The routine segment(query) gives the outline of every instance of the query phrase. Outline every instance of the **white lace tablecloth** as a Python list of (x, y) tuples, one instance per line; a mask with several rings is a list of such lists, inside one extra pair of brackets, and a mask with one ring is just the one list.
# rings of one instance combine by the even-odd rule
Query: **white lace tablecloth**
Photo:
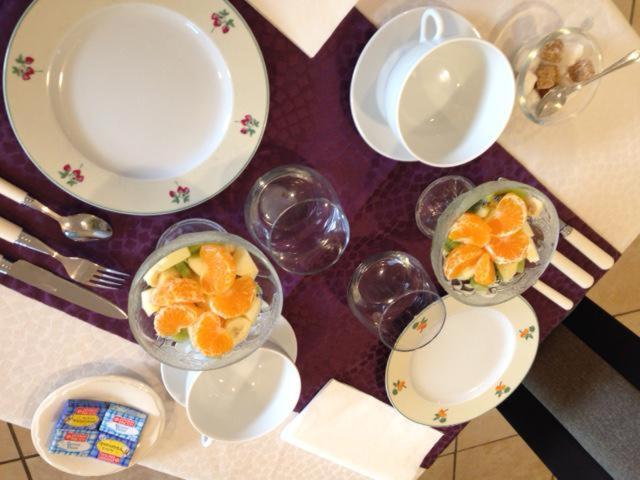
[[(59, 386), (80, 377), (113, 373), (130, 375), (146, 382), (165, 398), (168, 415), (167, 429), (158, 448), (141, 463), (145, 466), (188, 479), (328, 479), (355, 479), (361, 476), (288, 445), (279, 439), (279, 430), (260, 439), (240, 444), (215, 444), (207, 449), (200, 447), (198, 436), (188, 422), (184, 409), (173, 402), (164, 391), (159, 377), (159, 364), (146, 355), (138, 346), (13, 291), (0, 285), (0, 335), (3, 340), (0, 352), (0, 419), (28, 428), (35, 409), (48, 393)], [(593, 103), (579, 118), (566, 124), (549, 127), (537, 127), (516, 111), (500, 142), (567, 205), (619, 250), (624, 250), (640, 232), (640, 196), (636, 192), (640, 171), (640, 88), (640, 67), (632, 67), (604, 81)], [(496, 35), (497, 27), (521, 5), (546, 9), (562, 18), (564, 24), (587, 26), (602, 46), (605, 64), (640, 44), (638, 37), (610, 0), (572, 0), (548, 2), (501, 0), (431, 2), (453, 8), (468, 17), (488, 40)], [(362, 0), (357, 7), (378, 25), (398, 10), (427, 3), (401, 0)]]

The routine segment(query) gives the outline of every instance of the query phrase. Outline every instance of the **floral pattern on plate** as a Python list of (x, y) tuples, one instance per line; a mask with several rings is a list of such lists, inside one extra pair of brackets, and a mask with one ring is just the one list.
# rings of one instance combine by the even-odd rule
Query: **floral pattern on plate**
[(502, 395), (504, 395), (508, 394), (511, 390), (511, 388), (503, 383), (504, 382), (500, 382), (495, 388), (495, 393), (498, 397), (502, 397)]
[(240, 134), (252, 136), (256, 133), (256, 131), (260, 126), (260, 122), (251, 115), (247, 113), (242, 120), (238, 121), (238, 123), (241, 123), (243, 127), (240, 130)]
[(407, 388), (406, 382), (403, 380), (397, 380), (397, 381), (393, 383), (393, 389), (392, 391), (393, 395), (396, 395), (404, 389)]
[(214, 12), (211, 16), (212, 26), (213, 26), (211, 31), (213, 32), (218, 29), (221, 29), (222, 33), (225, 34), (229, 32), (231, 28), (235, 27), (233, 18), (229, 18), (229, 12), (225, 9)]
[(183, 186), (176, 183), (177, 187), (175, 190), (170, 190), (169, 195), (171, 198), (171, 202), (177, 204), (184, 203), (188, 203), (190, 200), (190, 191), (189, 187)]
[(533, 332), (535, 332), (535, 326), (532, 325), (527, 328), (526, 328), (519, 330), (519, 337), (525, 339), (523, 340), (528, 340), (533, 338)]
[(30, 56), (26, 56), (26, 57), (21, 54), (19, 54), (17, 58), (13, 61), (16, 63), (12, 67), (12, 73), (20, 77), (25, 81), (30, 80), (33, 74), (42, 72), (42, 70), (35, 70), (32, 66), (34, 62), (34, 58)]
[(81, 170), (82, 164), (77, 169), (73, 169), (70, 164), (65, 164), (59, 172), (60, 178), (65, 181), (66, 185), (73, 186), (84, 181), (84, 177)]
[(427, 325), (427, 320), (425, 319), (420, 319), (422, 320), (416, 322), (412, 324), (412, 329), (416, 330), (419, 333), (421, 333), (426, 329)]
[(441, 423), (445, 423), (447, 420), (447, 415), (448, 409), (440, 408), (434, 415), (433, 421), (437, 421)]

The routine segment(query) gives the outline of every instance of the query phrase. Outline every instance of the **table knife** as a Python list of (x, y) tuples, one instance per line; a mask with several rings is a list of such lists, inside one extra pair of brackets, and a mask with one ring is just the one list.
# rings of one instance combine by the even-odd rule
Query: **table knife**
[(533, 285), (533, 288), (557, 305), (567, 311), (571, 310), (575, 304), (571, 300), (554, 289), (550, 287), (545, 283), (539, 280)]
[(53, 295), (57, 297), (91, 311), (116, 319), (128, 319), (127, 314), (114, 304), (95, 293), (63, 279), (48, 271), (23, 260), (12, 262), (0, 255), (0, 272)]
[(560, 220), (560, 232), (563, 237), (578, 250), (601, 269), (606, 270), (610, 269), (614, 263), (613, 257), (608, 254), (576, 229)]

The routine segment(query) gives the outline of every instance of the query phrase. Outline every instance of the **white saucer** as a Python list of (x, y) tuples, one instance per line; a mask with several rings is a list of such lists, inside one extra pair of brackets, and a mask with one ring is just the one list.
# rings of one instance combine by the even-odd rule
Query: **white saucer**
[[(417, 161), (400, 143), (387, 123), (384, 114), (384, 91), (389, 73), (402, 54), (417, 44), (420, 19), (426, 7), (406, 11), (385, 23), (371, 38), (361, 53), (353, 74), (350, 93), (350, 102), (353, 119), (360, 134), (370, 147), (382, 155), (400, 161)], [(478, 31), (464, 17), (449, 9), (432, 6), (441, 14), (444, 24), (445, 39), (452, 37), (473, 37), (480, 38)]]
[(84, 399), (114, 402), (132, 407), (148, 414), (147, 420), (141, 435), (139, 444), (132, 458), (129, 466), (133, 465), (152, 449), (164, 430), (165, 422), (165, 410), (162, 401), (156, 392), (144, 383), (129, 377), (111, 375), (85, 378), (66, 384), (48, 395), (36, 410), (32, 420), (31, 437), (38, 454), (48, 463), (59, 470), (70, 474), (82, 476), (100, 476), (115, 473), (128, 468), (92, 458), (53, 454), (48, 451), (52, 431), (61, 412), (64, 402), (69, 399)]
[(534, 361), (539, 340), (539, 332), (536, 314), (523, 297), (516, 297), (501, 304), (489, 307), (471, 307), (449, 296), (443, 298), (447, 312), (447, 319), (441, 333), (428, 345), (412, 352), (402, 352), (392, 351), (387, 364), (385, 383), (388, 397), (395, 408), (406, 417), (418, 423), (433, 426), (453, 425), (470, 420), (498, 405), (521, 383)]
[[(182, 406), (186, 406), (186, 377), (189, 371), (178, 369), (161, 363), (161, 375), (163, 383), (167, 391), (174, 400)], [(297, 356), (298, 350), (296, 337), (293, 329), (287, 320), (281, 315), (275, 323), (269, 340), (281, 348), (286, 355), (295, 363)]]

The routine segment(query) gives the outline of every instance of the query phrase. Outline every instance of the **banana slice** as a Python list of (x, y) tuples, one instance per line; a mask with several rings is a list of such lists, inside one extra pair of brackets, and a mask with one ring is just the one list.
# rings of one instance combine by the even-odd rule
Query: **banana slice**
[(151, 287), (150, 289), (144, 290), (141, 294), (141, 306), (146, 315), (150, 317), (156, 312), (158, 311), (160, 307), (156, 305), (154, 305), (151, 301), (152, 296), (155, 289)]
[(246, 338), (250, 330), (252, 323), (247, 318), (243, 317), (237, 317), (232, 319), (226, 320), (225, 325), (226, 330), (232, 338), (235, 346)]
[(249, 276), (253, 279), (255, 279), (258, 273), (258, 269), (250, 254), (242, 247), (237, 247), (233, 253), (233, 257), (236, 264), (237, 274), (239, 276)]
[(244, 317), (248, 319), (251, 325), (254, 323), (261, 309), (262, 302), (260, 297), (256, 297), (249, 308), (248, 311), (243, 314)]
[(157, 286), (157, 281), (160, 273), (187, 259), (190, 255), (190, 252), (187, 246), (171, 253), (159, 261), (147, 271), (143, 278), (148, 285), (152, 287)]
[(202, 277), (207, 269), (205, 262), (197, 255), (193, 255), (188, 258), (187, 261), (188, 266), (195, 272), (198, 277)]

